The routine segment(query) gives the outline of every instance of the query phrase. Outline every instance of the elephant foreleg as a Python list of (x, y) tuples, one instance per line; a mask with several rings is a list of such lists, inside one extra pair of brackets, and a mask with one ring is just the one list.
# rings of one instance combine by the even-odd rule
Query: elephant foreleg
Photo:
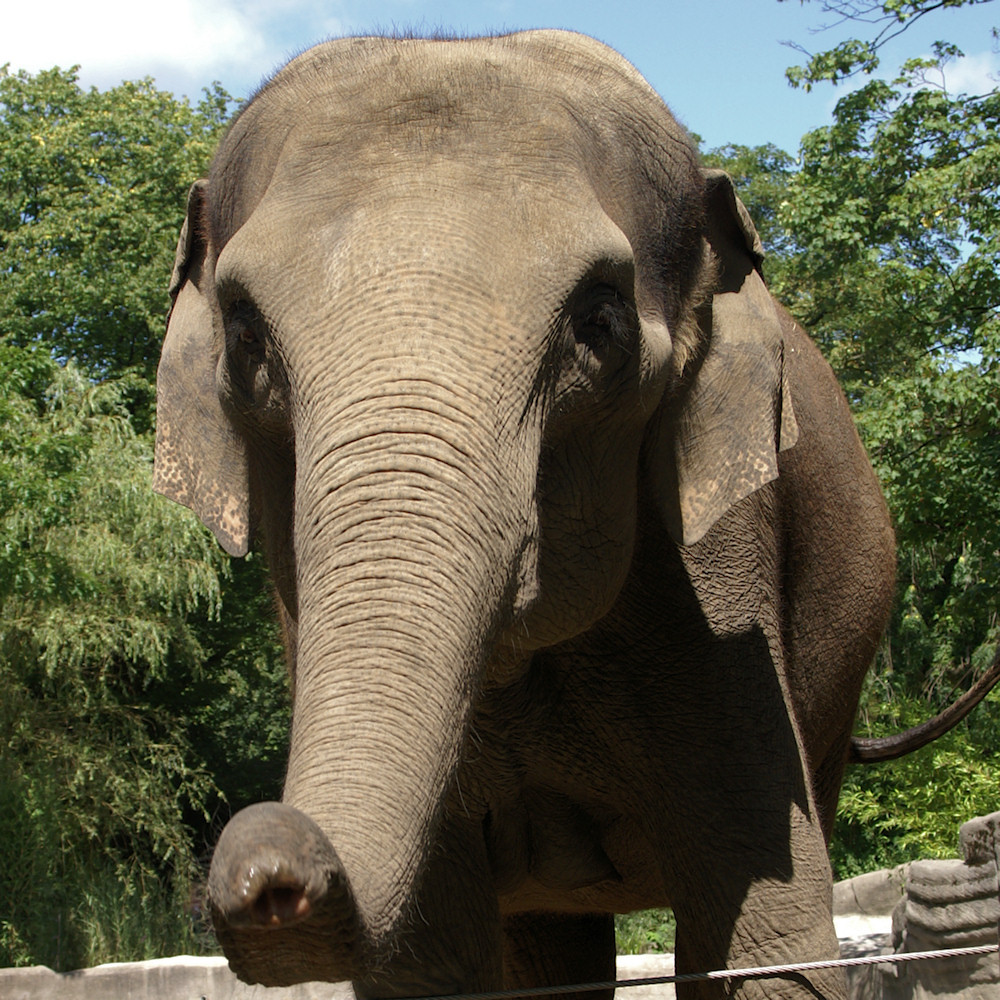
[[(675, 904), (677, 923), (676, 972), (685, 973), (788, 964), (837, 958), (837, 942), (828, 918), (799, 888), (770, 877), (751, 882), (737, 911), (734, 900), (721, 898), (709, 889), (699, 898)], [(752, 977), (682, 983), (676, 986), (678, 1000), (834, 1000), (847, 1000), (846, 982), (841, 968), (775, 975), (767, 978)], [(777, 927), (764, 926), (771, 920)], [(818, 946), (825, 939), (826, 948)]]
[[(616, 973), (614, 919), (610, 914), (576, 915), (541, 913), (527, 913), (505, 917), (503, 924), (503, 959), (505, 988), (511, 989), (614, 981)], [(611, 1000), (614, 990), (565, 994), (571, 1000)]]
[[(801, 767), (796, 771), (790, 748), (781, 749), (782, 742), (792, 742), (792, 734), (771, 735), (775, 753), (755, 759), (749, 732), (744, 731), (742, 761), (734, 750), (727, 760), (707, 751), (688, 764), (695, 780), (689, 785), (682, 817), (705, 832), (700, 844), (682, 840), (681, 830), (674, 830), (672, 863), (676, 879), (672, 899), (678, 927), (676, 958), (677, 972), (686, 973), (821, 961), (838, 958), (838, 945), (831, 915), (831, 879), (823, 832)], [(846, 983), (841, 969), (829, 969), (766, 979), (718, 980), (678, 984), (677, 1000), (722, 1000), (723, 996), (745, 1000), (846, 1000)], [(728, 812), (720, 809), (720, 803), (731, 804)]]
[[(678, 925), (676, 960), (679, 974), (829, 960), (839, 956), (831, 912), (831, 878), (823, 831), (802, 766), (797, 762), (794, 734), (786, 724), (755, 732), (748, 721), (761, 716), (748, 713), (746, 723), (730, 711), (728, 736), (735, 737), (734, 745), (724, 754), (709, 746), (684, 756), (685, 794), (665, 818), (665, 862), (672, 871), (671, 897)], [(722, 1000), (723, 996), (747, 1000), (846, 1000), (846, 985), (841, 969), (778, 978), (704, 981), (677, 985), (678, 1000)], [(691, 829), (703, 831), (701, 840), (692, 840)]]

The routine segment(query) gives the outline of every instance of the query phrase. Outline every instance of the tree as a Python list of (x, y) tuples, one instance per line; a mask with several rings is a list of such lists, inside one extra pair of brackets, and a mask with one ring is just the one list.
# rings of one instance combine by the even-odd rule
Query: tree
[[(791, 176), (776, 218), (787, 251), (770, 271), (773, 289), (818, 340), (844, 385), (894, 516), (899, 544), (899, 592), (896, 613), (861, 715), (862, 730), (879, 734), (912, 722), (949, 699), (988, 664), (1000, 630), (1000, 177), (1000, 97), (995, 86), (980, 95), (949, 92), (948, 66), (962, 55), (954, 46), (939, 41), (931, 58), (910, 59), (892, 82), (874, 79), (839, 100), (832, 125), (803, 137), (798, 170)], [(924, 853), (952, 853), (952, 834), (945, 834), (973, 810), (995, 809), (995, 752), (1000, 702), (995, 694), (965, 727), (907, 762), (890, 764), (892, 779), (880, 768), (848, 772), (834, 857), (843, 870), (903, 859), (917, 846)], [(919, 16), (979, 0), (822, 2), (823, 9), (848, 17), (873, 16), (880, 27), (872, 40), (847, 42), (790, 71), (791, 82), (807, 85), (877, 68), (880, 45)], [(967, 776), (948, 796), (932, 778), (946, 766)], [(944, 823), (929, 819), (929, 781)]]
[(871, 25), (875, 33), (868, 39), (851, 38), (817, 54), (812, 54), (800, 45), (788, 43), (791, 47), (808, 57), (807, 65), (791, 67), (785, 73), (791, 85), (809, 90), (819, 81), (841, 82), (859, 73), (871, 75), (880, 64), (880, 50), (890, 41), (898, 37), (921, 18), (946, 10), (983, 5), (993, 0), (799, 0), (800, 4), (817, 1), (822, 12), (833, 16), (834, 20), (819, 31), (848, 22)]
[(57, 969), (203, 949), (191, 906), (218, 813), (278, 794), (288, 729), (286, 673), (260, 558), (233, 564), (191, 513), (151, 493), (154, 373), (167, 305), (166, 286), (189, 183), (202, 174), (231, 102), (218, 87), (196, 108), (154, 89), (150, 81), (83, 93), (72, 70), (0, 76), (0, 115), (5, 133), (0, 162), (0, 604), (0, 964), (47, 964)]
[(265, 612), (259, 559), (250, 561), (234, 587), (229, 560), (196, 518), (150, 491), (152, 440), (131, 427), (128, 378), (91, 383), (72, 362), (62, 368), (38, 351), (0, 345), (0, 690), (0, 963), (41, 962), (64, 970), (111, 959), (155, 957), (182, 947), (199, 949), (188, 902), (198, 878), (198, 853), (210, 836), (214, 812), (231, 796), (237, 805), (274, 791), (276, 764), (285, 754), (284, 666), (272, 617)]
[[(133, 432), (120, 383), (90, 384), (72, 363), (61, 369), (44, 355), (7, 346), (0, 348), (0, 410), (4, 429), (0, 452), (0, 681), (2, 688), (0, 779), (0, 885), (0, 945), (8, 964), (27, 955), (62, 968), (93, 960), (129, 893), (145, 905), (162, 878), (171, 897), (185, 890), (194, 870), (184, 813), (205, 811), (213, 786), (205, 766), (192, 761), (183, 718), (174, 717), (148, 697), (153, 683), (200, 669), (206, 654), (189, 619), (200, 611), (218, 614), (225, 563), (203, 532), (149, 491), (150, 444)], [(150, 939), (103, 943), (145, 956), (156, 944)]]
[(203, 172), (228, 114), (231, 100), (217, 84), (196, 107), (154, 88), (152, 81), (126, 82), (108, 91), (80, 90), (74, 70), (11, 74), (0, 70), (0, 125), (4, 134), (0, 157), (0, 338), (17, 345), (44, 344), (60, 359), (74, 358), (89, 375), (104, 376), (133, 367), (152, 380), (155, 372), (167, 303), (166, 288), (188, 185)]

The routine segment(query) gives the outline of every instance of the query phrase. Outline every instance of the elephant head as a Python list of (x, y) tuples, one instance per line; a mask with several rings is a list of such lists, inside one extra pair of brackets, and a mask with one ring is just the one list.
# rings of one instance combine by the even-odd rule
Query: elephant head
[(577, 636), (612, 609), (631, 566), (639, 492), (645, 489), (677, 544), (696, 542), (727, 510), (777, 476), (777, 453), (795, 442), (796, 426), (785, 384), (782, 332), (759, 273), (760, 244), (725, 175), (701, 171), (692, 143), (639, 73), (609, 48), (567, 32), (534, 32), (479, 40), (341, 39), (303, 53), (266, 84), (235, 120), (205, 179), (192, 188), (171, 289), (174, 300), (159, 372), (155, 489), (193, 508), (231, 554), (244, 554), (259, 531), (289, 629), (294, 690), (290, 756), (283, 802), (253, 808), (231, 820), (217, 847), (209, 888), (216, 926), (234, 968), (253, 982), (355, 978), (390, 961), (435, 840), (478, 698), (519, 676), (535, 651)]

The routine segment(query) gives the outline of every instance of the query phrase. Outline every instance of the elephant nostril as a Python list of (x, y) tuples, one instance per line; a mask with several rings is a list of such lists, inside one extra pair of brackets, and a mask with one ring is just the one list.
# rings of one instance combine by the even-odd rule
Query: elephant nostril
[(269, 927), (283, 927), (307, 918), (313, 909), (303, 887), (272, 887), (264, 889), (253, 903), (251, 908), (252, 922), (260, 926)]

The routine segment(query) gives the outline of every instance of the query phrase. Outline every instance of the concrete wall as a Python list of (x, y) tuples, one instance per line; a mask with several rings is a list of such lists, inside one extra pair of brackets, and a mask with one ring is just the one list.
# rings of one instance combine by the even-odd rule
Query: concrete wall
[[(1000, 812), (966, 823), (959, 833), (964, 860), (915, 862), (890, 870), (863, 875), (834, 886), (833, 911), (842, 954), (846, 957), (931, 950), (997, 943), (1000, 914), (998, 863), (1000, 856)], [(181, 957), (146, 962), (109, 965), (59, 975), (44, 967), (0, 970), (0, 1000), (355, 1000), (348, 984), (309, 983), (280, 990), (242, 984), (230, 972), (225, 959)], [(1000, 1000), (1000, 958), (995, 954), (973, 959), (915, 962), (902, 966), (878, 965), (847, 970), (851, 1000)], [(618, 980), (669, 976), (674, 972), (672, 955), (619, 956)], [(619, 991), (620, 1000), (674, 1000), (673, 986), (653, 986)]]
[(144, 962), (111, 964), (60, 975), (45, 967), (0, 970), (0, 999), (7, 1000), (294, 1000), (355, 1000), (348, 984), (310, 983), (288, 988), (271, 989), (243, 984), (231, 973), (224, 958), (178, 957)]
[[(0, 970), (0, 999), (5, 1000), (355, 1000), (349, 984), (310, 983), (287, 988), (267, 988), (243, 984), (230, 972), (225, 959), (181, 956), (154, 961), (107, 965), (60, 975), (45, 967)], [(620, 956), (618, 966), (618, 979), (638, 979), (673, 975), (673, 955)], [(632, 988), (627, 992), (628, 1000), (674, 1000), (674, 990), (669, 986)]]

